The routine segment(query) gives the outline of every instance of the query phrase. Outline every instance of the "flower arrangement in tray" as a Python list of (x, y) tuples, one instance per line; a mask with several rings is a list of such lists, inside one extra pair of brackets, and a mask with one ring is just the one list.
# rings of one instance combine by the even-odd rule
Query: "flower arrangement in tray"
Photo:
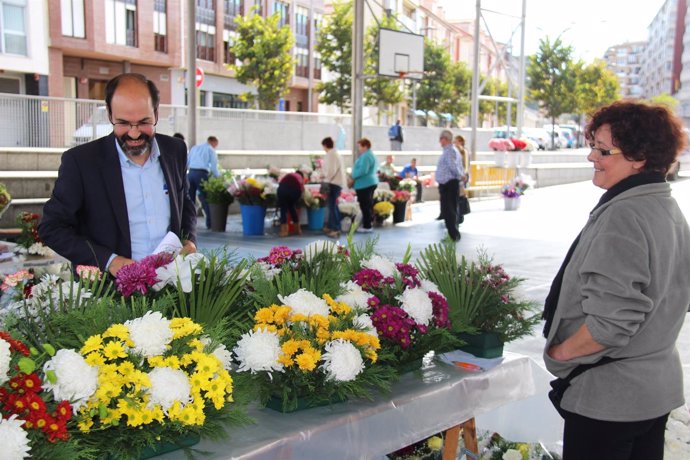
[(306, 208), (313, 209), (318, 209), (327, 206), (327, 196), (316, 190), (311, 190), (306, 187), (302, 196), (302, 202)]
[(516, 198), (521, 196), (524, 194), (525, 190), (529, 188), (529, 184), (519, 177), (516, 177), (507, 184), (501, 188), (501, 193), (503, 197), (510, 198)]
[(8, 208), (11, 201), (11, 196), (4, 183), (0, 183), (0, 218)]
[(347, 299), (361, 307), (362, 302), (366, 297), (366, 307), (369, 314), (382, 342), (382, 348), (388, 353), (390, 361), (397, 365), (421, 359), (430, 349), (442, 352), (455, 348), (457, 341), (450, 333), (450, 324), (446, 299), (432, 283), (420, 277), (417, 269), (406, 262), (396, 263), (380, 255), (373, 255), (361, 261), (360, 269), (353, 274), (351, 282), (346, 285), (346, 294), (338, 299)]
[(49, 256), (54, 255), (54, 252), (48, 247), (44, 245), (38, 234), (38, 224), (40, 220), (40, 215), (28, 212), (21, 212), (16, 218), (16, 222), (22, 231), (16, 241), (23, 249), (23, 251), (30, 255)]
[(236, 199), (243, 205), (257, 205), (267, 207), (275, 205), (277, 194), (277, 185), (269, 178), (262, 178), (250, 177), (238, 181), (236, 180), (230, 185), (229, 190)]
[(334, 300), (326, 293), (321, 298), (303, 288), (287, 296), (280, 296), (281, 305), (274, 304), (256, 311), (252, 330), (244, 334), (233, 349), (235, 358), (239, 363), (239, 372), (249, 372), (253, 375), (262, 400), (274, 409), (290, 412), (303, 407), (311, 407), (340, 401), (352, 397), (370, 397), (373, 388), (386, 388), (393, 375), (386, 367), (376, 366), (380, 344), (375, 332), (349, 305)]

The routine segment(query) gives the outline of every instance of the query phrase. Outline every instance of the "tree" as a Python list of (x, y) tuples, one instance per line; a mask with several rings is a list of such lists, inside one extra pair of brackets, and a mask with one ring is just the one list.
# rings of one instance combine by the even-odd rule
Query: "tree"
[(317, 89), (320, 93), (319, 102), (338, 106), (342, 114), (351, 107), (351, 71), (352, 49), (352, 24), (353, 20), (352, 1), (333, 3), (334, 12), (328, 18), (326, 23), (322, 29), (315, 48), (321, 57), (322, 67), (326, 69), (331, 73), (332, 79), (326, 82), (321, 82), (317, 85)]
[[(541, 39), (538, 52), (534, 55), (530, 56), (527, 74), (530, 81), (529, 88), (529, 97), (533, 100), (538, 102), (540, 107), (546, 112), (547, 117), (551, 119), (551, 124), (555, 125), (556, 118), (565, 113), (575, 112), (577, 108), (577, 72), (571, 59), (572, 47), (563, 45), (560, 38), (556, 38), (552, 44), (548, 38)], [(552, 145), (554, 145), (555, 129), (552, 129)]]
[(446, 48), (429, 40), (425, 40), (424, 45), (424, 76), (419, 85), (416, 91), (416, 108), (425, 112), (425, 116), (427, 120), (427, 126), (429, 121), (429, 111), (435, 111), (440, 112), (444, 105), (447, 105), (452, 96), (452, 90), (450, 78), (450, 57)]
[(606, 68), (606, 63), (602, 60), (596, 60), (587, 66), (580, 62), (576, 65), (577, 72), (577, 108), (579, 113), (592, 113), (602, 107), (610, 104), (619, 99), (619, 93), (620, 89), (618, 81), (616, 77), (611, 71)]
[(463, 117), (469, 114), (470, 108), (470, 98), (472, 75), (471, 71), (464, 62), (451, 63), (448, 74), (448, 78), (450, 83), (450, 97), (441, 103), (441, 112), (451, 114), (455, 120), (459, 120)]
[[(399, 81), (384, 77), (378, 76), (378, 70), (379, 47), (378, 32), (379, 28), (386, 28), (394, 30), (398, 29), (394, 17), (390, 16), (386, 16), (382, 18), (380, 25), (375, 25), (369, 28), (365, 45), (365, 74), (372, 77), (365, 80), (365, 92), (364, 97), (366, 105), (375, 105), (382, 109), (382, 106), (389, 104), (395, 104), (401, 102), (403, 97)], [(381, 109), (378, 116), (380, 121)]]
[[(294, 69), (294, 59), (291, 52), (295, 39), (288, 25), (279, 28), (279, 15), (275, 14), (265, 18), (257, 14), (236, 17), (238, 37), (231, 46), (231, 51), (242, 64), (237, 65), (231, 64), (230, 68), (235, 71), (237, 80), (242, 83), (254, 86), (258, 93), (256, 97), (260, 109), (271, 110), (275, 109), (281, 97), (287, 94), (289, 81), (292, 77)], [(246, 92), (243, 97), (253, 99), (254, 95)]]
[(679, 101), (669, 94), (665, 92), (650, 98), (650, 102), (657, 104), (665, 105), (669, 110), (674, 111), (676, 110), (679, 104)]

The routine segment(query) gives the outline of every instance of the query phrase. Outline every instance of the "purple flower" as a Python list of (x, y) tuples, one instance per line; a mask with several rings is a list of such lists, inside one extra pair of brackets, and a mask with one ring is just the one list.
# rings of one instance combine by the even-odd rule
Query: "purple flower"
[(445, 297), (435, 292), (428, 292), (428, 296), (432, 301), (433, 308), (434, 326), (441, 328), (450, 328), (450, 322), (448, 316), (448, 306), (447, 301)]
[(365, 268), (354, 274), (352, 279), (365, 290), (371, 289), (375, 289), (379, 288), (381, 284), (384, 279), (383, 275), (377, 270), (373, 269)]
[(376, 328), (379, 335), (398, 344), (404, 349), (408, 348), (412, 341), (411, 332), (415, 330), (417, 325), (409, 316), (405, 311), (398, 307), (387, 305), (383, 305), (374, 312), (371, 316), (372, 322)]
[(156, 269), (170, 263), (174, 260), (174, 256), (169, 253), (160, 253), (148, 256), (141, 260), (125, 266), (118, 271), (115, 282), (118, 290), (124, 297), (128, 297), (137, 292), (143, 295), (147, 294), (149, 288), (159, 281), (156, 273)]

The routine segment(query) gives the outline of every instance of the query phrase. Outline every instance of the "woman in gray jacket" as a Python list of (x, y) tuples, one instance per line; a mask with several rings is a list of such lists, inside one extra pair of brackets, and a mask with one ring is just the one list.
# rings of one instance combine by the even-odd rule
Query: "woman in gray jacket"
[[(563, 460), (663, 459), (665, 427), (669, 412), (683, 404), (683, 372), (675, 344), (690, 302), (690, 229), (665, 180), (665, 173), (684, 146), (686, 137), (679, 120), (664, 107), (625, 101), (615, 103), (596, 112), (586, 130), (591, 149), (588, 159), (594, 166), (593, 184), (606, 190), (580, 234), (572, 245), (547, 297), (544, 310), (546, 343), (544, 357), (548, 370), (558, 377), (564, 391), (560, 405), (565, 420)], [(575, 376), (567, 385), (568, 376), (576, 369)]]

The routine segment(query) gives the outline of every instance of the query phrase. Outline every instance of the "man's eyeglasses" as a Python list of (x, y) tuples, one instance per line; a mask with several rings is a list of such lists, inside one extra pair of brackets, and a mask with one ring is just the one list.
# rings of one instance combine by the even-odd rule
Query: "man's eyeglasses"
[(603, 149), (596, 147), (594, 143), (590, 143), (589, 146), (591, 150), (595, 150), (599, 152), (601, 156), (605, 157), (606, 156), (614, 155), (623, 153), (621, 152), (623, 151), (617, 148), (607, 149)]
[(152, 122), (149, 121), (145, 122), (134, 123), (128, 122), (113, 122), (112, 125), (116, 128), (126, 130), (128, 131), (132, 129), (136, 128), (140, 131), (144, 131), (150, 129), (158, 123), (156, 122)]

